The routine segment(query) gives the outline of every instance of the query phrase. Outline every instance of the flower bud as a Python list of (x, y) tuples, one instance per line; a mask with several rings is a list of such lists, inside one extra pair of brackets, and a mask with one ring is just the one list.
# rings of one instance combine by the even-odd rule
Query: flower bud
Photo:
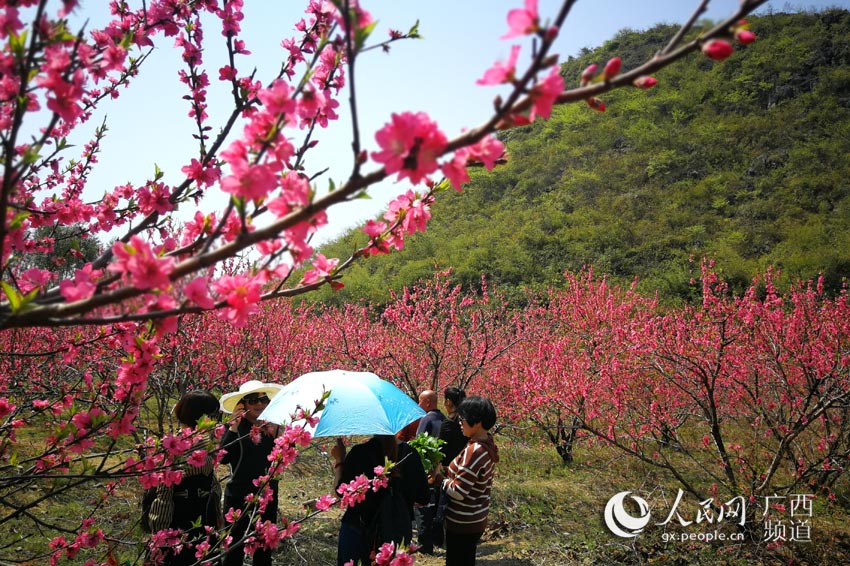
[(596, 97), (593, 97), (586, 99), (586, 101), (589, 107), (600, 112), (604, 112), (606, 108), (604, 101)]
[(584, 86), (588, 84), (595, 74), (598, 67), (596, 63), (590, 65), (582, 72), (580, 85)]
[(633, 81), (633, 85), (638, 88), (645, 89), (651, 88), (657, 84), (657, 79), (651, 76), (641, 76)]
[(541, 63), (541, 68), (547, 68), (552, 66), (558, 63), (558, 54), (551, 54), (544, 59)]
[(732, 46), (729, 42), (724, 40), (715, 39), (705, 43), (702, 47), (702, 52), (711, 59), (718, 61), (722, 60), (730, 56), (734, 50)]
[(746, 29), (740, 29), (735, 31), (735, 36), (736, 40), (743, 44), (750, 44), (756, 40), (756, 35), (752, 32)]
[(607, 62), (603, 71), (603, 75), (606, 80), (612, 78), (618, 74), (621, 68), (622, 64), (621, 58), (617, 57), (614, 57)]

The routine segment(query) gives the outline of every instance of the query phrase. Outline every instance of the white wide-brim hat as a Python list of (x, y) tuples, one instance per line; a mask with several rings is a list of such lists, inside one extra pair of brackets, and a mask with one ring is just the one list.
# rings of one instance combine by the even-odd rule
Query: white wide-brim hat
[(238, 391), (225, 394), (220, 398), (220, 405), (223, 412), (228, 413), (232, 413), (236, 406), (243, 397), (255, 393), (266, 393), (271, 398), (282, 389), (281, 385), (269, 383), (264, 383), (257, 380), (248, 380), (240, 386)]

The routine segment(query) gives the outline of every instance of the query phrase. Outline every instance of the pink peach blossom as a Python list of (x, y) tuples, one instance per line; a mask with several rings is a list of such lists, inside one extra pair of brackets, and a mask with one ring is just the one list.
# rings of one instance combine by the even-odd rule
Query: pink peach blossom
[(327, 259), (324, 255), (319, 253), (313, 263), (313, 269), (307, 271), (302, 280), (302, 284), (307, 285), (315, 283), (331, 274), (336, 267), (339, 261), (337, 258)]
[(560, 74), (559, 66), (555, 65), (552, 68), (548, 76), (538, 83), (533, 87), (530, 95), (533, 101), (531, 116), (532, 121), (537, 115), (548, 119), (557, 97), (564, 91), (564, 82), (563, 78)]
[(234, 276), (224, 275), (213, 284), (213, 290), (225, 299), (229, 307), (224, 309), (220, 315), (238, 328), (246, 324), (249, 316), (258, 312), (257, 304), (261, 297), (261, 288), (259, 282), (244, 275), (238, 275)]
[(215, 303), (210, 296), (208, 291), (206, 278), (202, 277), (197, 277), (184, 286), (184, 293), (187, 299), (202, 308), (206, 309), (210, 309), (214, 307)]
[(369, 220), (363, 229), (363, 233), (364, 232), (372, 238), (379, 236), (387, 229), (386, 223), (379, 221)]
[(137, 236), (132, 236), (129, 243), (116, 242), (111, 249), (117, 260), (108, 266), (108, 270), (128, 275), (132, 284), (139, 289), (164, 289), (170, 285), (169, 275), (173, 271), (174, 259), (170, 257), (159, 257), (153, 251), (148, 243)]
[(469, 182), (470, 178), (467, 170), (468, 152), (465, 147), (456, 152), (452, 160), (445, 163), (441, 166), (441, 170), (444, 175), (451, 183), (454, 189), (460, 192), (464, 184)]
[(207, 451), (203, 450), (194, 450), (187, 459), (187, 463), (192, 466), (199, 468), (203, 467), (206, 463), (206, 460), (208, 455)]
[(182, 167), (181, 170), (188, 178), (194, 181), (200, 186), (209, 187), (219, 179), (221, 175), (221, 169), (213, 164), (203, 165), (197, 159), (193, 158), (189, 165)]
[(415, 184), (422, 182), (427, 176), (438, 169), (437, 159), (445, 149), (447, 142), (446, 136), (425, 113), (404, 112), (399, 114), (392, 114), (391, 121), (375, 134), (376, 140), (382, 151), (372, 153), (372, 158), (377, 162), (383, 164), (387, 174), (398, 173), (398, 179), (408, 178)]
[(525, 0), (525, 9), (514, 9), (509, 11), (507, 17), (509, 31), (500, 38), (504, 39), (508, 39), (533, 33), (539, 30), (539, 21), (538, 4), (537, 0)]
[(272, 170), (268, 165), (262, 164), (251, 165), (246, 161), (231, 162), (231, 175), (223, 178), (220, 185), (222, 191), (244, 199), (257, 201), (265, 198), (268, 194), (277, 185), (277, 178)]
[(338, 501), (338, 499), (329, 495), (323, 495), (317, 499), (316, 504), (316, 508), (321, 511), (325, 511), (329, 509), (332, 505)]
[(59, 283), (60, 294), (68, 301), (74, 301), (87, 299), (93, 295), (96, 289), (96, 281), (102, 274), (102, 270), (94, 270), (90, 262), (81, 269), (76, 269), (73, 281), (69, 280), (64, 280)]
[(505, 153), (505, 148), (504, 143), (492, 135), (487, 135), (475, 144), (469, 147), (470, 157), (478, 160), (482, 162), (487, 170), (490, 171), (495, 167), (497, 161), (501, 159)]
[(482, 78), (477, 80), (475, 84), (482, 85), (494, 85), (513, 82), (515, 78), (516, 63), (521, 47), (517, 45), (512, 46), (510, 55), (507, 62), (497, 61), (491, 68), (487, 70)]

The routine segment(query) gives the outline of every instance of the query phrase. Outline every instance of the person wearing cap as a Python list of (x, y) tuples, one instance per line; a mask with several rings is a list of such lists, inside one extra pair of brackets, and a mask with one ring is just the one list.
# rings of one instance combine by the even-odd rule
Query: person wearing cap
[[(270, 464), (267, 458), (273, 449), (278, 427), (258, 420), (259, 416), (269, 403), (271, 398), (282, 389), (280, 385), (251, 380), (242, 384), (237, 391), (223, 395), (220, 400), (221, 410), (232, 415), (228, 428), (222, 437), (220, 445), (224, 452), (221, 462), (230, 466), (231, 477), (225, 488), (223, 509), (226, 514), (231, 509), (243, 511), (230, 530), (231, 542), (224, 559), (223, 566), (242, 566), (244, 559), (244, 537), (256, 520), (255, 505), (245, 509), (247, 496), (257, 494), (259, 488), (253, 484), (256, 479), (267, 474)], [(277, 480), (268, 482), (273, 494), (262, 515), (262, 520), (277, 522), (278, 488)], [(258, 549), (253, 556), (253, 566), (270, 566), (272, 562), (270, 550)], [(259, 443), (255, 441), (259, 431)]]

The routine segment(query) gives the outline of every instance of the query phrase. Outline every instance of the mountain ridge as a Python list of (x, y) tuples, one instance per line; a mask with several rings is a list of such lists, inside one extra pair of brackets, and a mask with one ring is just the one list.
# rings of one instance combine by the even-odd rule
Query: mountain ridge
[[(658, 73), (658, 85), (651, 90), (623, 89), (604, 95), (608, 110), (599, 114), (581, 103), (556, 107), (550, 119), (500, 133), (511, 158), (492, 172), (476, 171), (462, 193), (440, 194), (427, 232), (408, 236), (404, 251), (362, 261), (345, 273), (343, 291), (318, 293), (312, 300), (327, 302), (386, 301), (389, 290), (411, 285), (438, 269), (452, 268), (454, 280), (472, 288), (480, 284), (482, 275), (517, 301), (529, 290), (562, 285), (564, 271), (577, 271), (588, 264), (623, 285), (638, 279), (638, 289), (672, 303), (694, 300), (693, 271), (703, 257), (715, 259), (721, 274), (739, 291), (770, 267), (781, 271), (784, 283), (824, 276), (827, 287), (836, 292), (850, 273), (850, 92), (850, 12), (841, 8), (819, 12), (783, 13), (750, 18), (758, 40), (720, 63), (696, 55)], [(576, 84), (583, 68), (619, 55), (627, 69), (653, 56), (677, 28), (663, 23), (644, 31), (623, 30), (597, 49), (587, 49), (561, 66), (568, 87)], [(326, 256), (346, 257), (367, 239), (354, 229), (321, 249)]]

